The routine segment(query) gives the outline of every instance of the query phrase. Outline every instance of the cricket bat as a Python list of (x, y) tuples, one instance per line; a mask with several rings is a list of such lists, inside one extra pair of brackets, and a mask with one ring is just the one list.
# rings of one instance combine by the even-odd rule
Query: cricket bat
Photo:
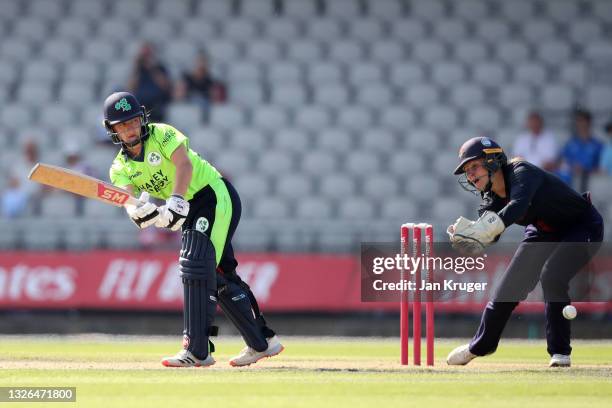
[(87, 175), (76, 172), (72, 170), (52, 165), (39, 163), (34, 166), (29, 175), (28, 178), (33, 181), (56, 188), (71, 192), (81, 196), (98, 200), (115, 206), (136, 205), (140, 204), (140, 201), (125, 190), (103, 181)]

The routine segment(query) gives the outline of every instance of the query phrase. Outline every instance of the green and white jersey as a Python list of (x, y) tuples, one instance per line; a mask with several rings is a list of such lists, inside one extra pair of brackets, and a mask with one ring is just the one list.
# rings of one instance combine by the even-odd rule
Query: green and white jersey
[(110, 180), (114, 185), (123, 187), (131, 184), (134, 188), (134, 195), (138, 196), (141, 192), (146, 191), (152, 196), (164, 200), (170, 197), (173, 192), (176, 168), (171, 159), (171, 155), (179, 146), (184, 145), (187, 149), (188, 155), (193, 167), (192, 178), (186, 194), (185, 199), (190, 200), (196, 193), (209, 184), (217, 184), (221, 179), (221, 174), (210, 164), (189, 148), (189, 141), (187, 137), (170, 125), (160, 123), (148, 124), (149, 136), (143, 143), (143, 150), (139, 158), (130, 158), (122, 149), (116, 156), (110, 169)]

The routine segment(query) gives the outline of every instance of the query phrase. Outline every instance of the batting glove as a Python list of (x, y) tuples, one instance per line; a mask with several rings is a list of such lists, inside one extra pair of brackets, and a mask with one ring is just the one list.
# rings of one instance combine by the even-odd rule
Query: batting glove
[(154, 224), (159, 216), (159, 212), (157, 206), (149, 201), (149, 192), (142, 192), (139, 198), (139, 204), (135, 205), (126, 205), (125, 208), (128, 215), (137, 227), (143, 229)]
[(190, 206), (188, 201), (186, 201), (181, 195), (173, 195), (168, 198), (165, 205), (159, 208), (160, 215), (155, 223), (155, 226), (161, 228), (168, 228), (173, 231), (179, 230), (184, 222), (188, 214)]

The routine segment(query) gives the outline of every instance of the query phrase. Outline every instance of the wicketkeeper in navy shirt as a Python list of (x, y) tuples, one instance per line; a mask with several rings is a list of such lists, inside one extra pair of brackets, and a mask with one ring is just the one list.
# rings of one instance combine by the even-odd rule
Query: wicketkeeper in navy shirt
[(459, 183), (466, 189), (480, 194), (482, 200), (479, 210), (480, 219), (473, 221), (460, 217), (454, 225), (449, 226), (448, 232), (454, 247), (472, 254), (480, 252), (487, 246), (497, 241), (506, 228), (513, 224), (525, 226), (524, 238), (498, 284), (492, 299), (484, 310), (479, 328), (470, 343), (457, 348), (448, 355), (447, 364), (464, 365), (476, 357), (490, 354), (496, 351), (503, 330), (514, 308), (541, 282), (545, 303), (547, 349), (551, 357), (549, 366), (570, 367), (570, 321), (563, 317), (562, 309), (570, 303), (569, 282), (593, 257), (603, 239), (603, 219), (591, 203), (588, 193), (580, 195), (556, 176), (520, 159), (508, 160), (502, 148), (494, 141), (485, 137), (476, 137), (465, 142), (459, 152), (459, 162), (454, 175), (460, 175)]

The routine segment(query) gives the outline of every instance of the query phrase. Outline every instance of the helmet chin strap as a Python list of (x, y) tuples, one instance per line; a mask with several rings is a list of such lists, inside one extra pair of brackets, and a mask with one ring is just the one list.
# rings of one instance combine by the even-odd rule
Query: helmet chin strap
[(484, 192), (487, 192), (491, 191), (492, 187), (492, 173), (490, 169), (488, 169), (488, 181), (485, 187)]
[(142, 141), (143, 140), (139, 137), (136, 141), (129, 143), (123, 142), (122, 140), (122, 145), (128, 148), (134, 147), (141, 143)]

